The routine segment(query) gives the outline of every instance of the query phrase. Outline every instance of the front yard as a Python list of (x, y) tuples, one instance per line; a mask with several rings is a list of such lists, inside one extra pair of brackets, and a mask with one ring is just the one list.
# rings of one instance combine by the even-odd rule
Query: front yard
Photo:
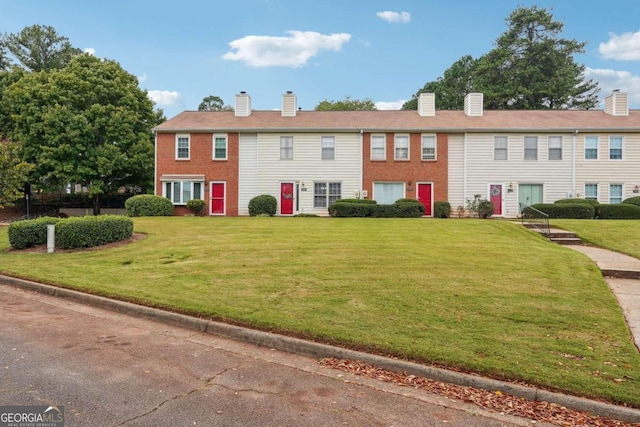
[(621, 311), (595, 265), (582, 254), (549, 242), (518, 224), (494, 220), (161, 217), (135, 219), (135, 231), (148, 236), (140, 241), (106, 249), (52, 254), (10, 251), (6, 228), (0, 228), (0, 272), (29, 279), (225, 321), (483, 374), (505, 380), (518, 380), (556, 390), (640, 407), (640, 356), (634, 346)]

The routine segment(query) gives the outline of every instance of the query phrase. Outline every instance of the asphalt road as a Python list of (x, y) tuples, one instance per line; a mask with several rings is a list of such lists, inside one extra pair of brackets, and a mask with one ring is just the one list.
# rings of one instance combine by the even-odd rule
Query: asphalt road
[(444, 397), (352, 375), (319, 366), (313, 359), (233, 341), (83, 305), (65, 300), (0, 285), (0, 405), (56, 405), (65, 407), (66, 426), (315, 426), (531, 426), (531, 421), (502, 415)]

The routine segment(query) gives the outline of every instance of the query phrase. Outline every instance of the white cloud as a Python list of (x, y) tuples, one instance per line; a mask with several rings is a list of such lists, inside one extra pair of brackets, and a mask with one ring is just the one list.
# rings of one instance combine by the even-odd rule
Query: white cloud
[(608, 96), (615, 88), (628, 94), (629, 108), (640, 108), (640, 76), (634, 75), (627, 71), (620, 71), (608, 69), (595, 69), (587, 68), (584, 73), (586, 78), (597, 81), (601, 90), (599, 94), (601, 100)]
[(343, 44), (350, 40), (351, 35), (346, 33), (324, 35), (316, 32), (288, 31), (289, 37), (261, 36), (246, 36), (228, 43), (235, 52), (229, 52), (223, 55), (223, 59), (244, 61), (249, 65), (255, 67), (281, 66), (298, 67), (305, 65), (309, 59), (316, 56), (322, 50), (340, 51)]
[(605, 59), (628, 60), (640, 60), (640, 31), (634, 33), (628, 32), (621, 35), (617, 35), (613, 33), (609, 34), (610, 39), (605, 43), (600, 43), (599, 48), (599, 52)]
[(148, 76), (144, 73), (142, 75), (138, 76), (137, 77), (139, 82), (141, 83), (147, 80)]
[(82, 51), (85, 53), (87, 53), (91, 55), (95, 56), (95, 48), (86, 48)]
[(152, 100), (159, 106), (171, 106), (175, 105), (179, 102), (181, 95), (176, 91), (150, 90), (148, 92), (148, 97)]
[(391, 23), (401, 23), (405, 24), (410, 22), (411, 18), (411, 14), (404, 11), (399, 13), (391, 11), (384, 11), (382, 12), (377, 12), (377, 16), (382, 19)]
[(400, 100), (396, 101), (392, 101), (388, 102), (382, 101), (375, 102), (375, 105), (378, 110), (400, 110), (406, 101), (407, 100)]

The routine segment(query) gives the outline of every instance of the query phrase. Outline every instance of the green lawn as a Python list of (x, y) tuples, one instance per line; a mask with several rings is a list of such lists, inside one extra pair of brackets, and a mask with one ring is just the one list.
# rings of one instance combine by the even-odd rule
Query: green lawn
[(550, 221), (552, 226), (576, 232), (584, 241), (597, 246), (613, 250), (630, 255), (640, 259), (640, 220), (559, 220), (555, 219)]
[(55, 254), (8, 252), (7, 228), (0, 229), (0, 269), (3, 273), (202, 316), (323, 341), (484, 374), (500, 379), (519, 380), (553, 389), (640, 407), (640, 356), (634, 346), (619, 306), (594, 264), (582, 254), (552, 243), (518, 224), (495, 220), (268, 218), (161, 217), (135, 219), (135, 230), (149, 235), (141, 241), (109, 249)]

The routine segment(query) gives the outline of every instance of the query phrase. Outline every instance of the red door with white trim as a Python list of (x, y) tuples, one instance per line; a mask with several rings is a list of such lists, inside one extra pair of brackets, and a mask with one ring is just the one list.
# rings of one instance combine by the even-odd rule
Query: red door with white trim
[(489, 187), (490, 200), (494, 206), (494, 215), (498, 216), (502, 215), (502, 210), (503, 188), (503, 184), (490, 184)]
[(211, 200), (210, 207), (212, 215), (225, 215), (225, 182), (210, 182), (210, 190)]
[(280, 204), (280, 215), (293, 215), (294, 207), (293, 201), (294, 201), (294, 183), (281, 183)]
[(425, 209), (424, 216), (432, 216), (432, 184), (428, 183), (417, 183), (417, 197), (420, 202), (424, 205)]

